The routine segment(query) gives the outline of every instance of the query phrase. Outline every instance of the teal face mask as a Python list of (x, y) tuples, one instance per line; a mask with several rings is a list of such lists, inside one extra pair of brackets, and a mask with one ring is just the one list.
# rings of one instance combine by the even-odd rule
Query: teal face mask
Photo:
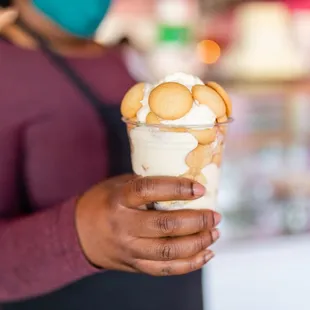
[(76, 36), (86, 38), (93, 37), (102, 20), (106, 14), (111, 4), (111, 0), (32, 0), (34, 6), (40, 11), (64, 30)]

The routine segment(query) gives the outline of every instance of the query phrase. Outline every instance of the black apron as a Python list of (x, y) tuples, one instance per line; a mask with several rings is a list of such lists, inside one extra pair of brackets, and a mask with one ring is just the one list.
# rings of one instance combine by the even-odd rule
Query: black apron
[[(202, 282), (201, 271), (194, 272), (189, 275), (160, 278), (143, 275), (111, 271), (107, 271), (81, 280), (53, 293), (31, 300), (3, 305), (3, 310), (103, 310), (203, 310), (202, 299)], [(109, 177), (131, 172), (130, 149), (125, 125), (121, 122), (121, 118), (119, 106), (110, 105), (102, 101), (68, 64), (65, 59), (53, 52), (45, 41), (20, 21), (19, 25), (38, 40), (44, 53), (55, 67), (57, 67), (80, 92), (85, 98), (87, 103), (93, 107), (108, 133)]]

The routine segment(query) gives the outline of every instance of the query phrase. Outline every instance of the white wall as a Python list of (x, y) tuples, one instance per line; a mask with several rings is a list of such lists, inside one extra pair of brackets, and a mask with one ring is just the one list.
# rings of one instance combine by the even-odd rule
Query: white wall
[(205, 281), (207, 281), (205, 288), (207, 301), (205, 309), (212, 310), (310, 310), (310, 236), (304, 237), (286, 238), (260, 243), (251, 242), (244, 244), (231, 245), (229, 249), (219, 247), (217, 251), (217, 256), (205, 273)]

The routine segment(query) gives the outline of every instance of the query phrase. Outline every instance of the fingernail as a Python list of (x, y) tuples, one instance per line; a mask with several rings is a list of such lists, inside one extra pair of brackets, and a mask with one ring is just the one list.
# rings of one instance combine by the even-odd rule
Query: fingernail
[(220, 231), (217, 229), (215, 229), (211, 231), (213, 242), (217, 241), (220, 237)]
[(214, 212), (214, 223), (216, 227), (221, 221), (222, 219), (222, 216), (218, 213)]
[(207, 251), (207, 252), (204, 258), (205, 259), (205, 263), (207, 263), (212, 259), (214, 258), (215, 254), (211, 251)]
[(206, 190), (204, 186), (198, 183), (193, 183), (192, 188), (193, 196), (198, 197), (200, 197), (204, 195)]

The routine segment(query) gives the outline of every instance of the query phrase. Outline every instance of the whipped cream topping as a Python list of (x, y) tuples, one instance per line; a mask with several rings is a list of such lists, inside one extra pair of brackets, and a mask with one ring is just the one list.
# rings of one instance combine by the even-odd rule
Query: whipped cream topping
[[(156, 87), (163, 83), (170, 82), (176, 82), (185, 86), (191, 91), (193, 86), (198, 85), (205, 85), (198, 77), (183, 73), (175, 73), (168, 76), (164, 79), (158, 83), (154, 85), (150, 84), (145, 85), (144, 93), (144, 97), (142, 101), (141, 100), (142, 107), (137, 114), (137, 118), (138, 122), (145, 123), (147, 115), (150, 113), (149, 100), (149, 96), (152, 90)], [(197, 101), (193, 100), (193, 105), (191, 110), (186, 115), (179, 119), (175, 120), (162, 120), (161, 123), (168, 126), (178, 126), (203, 125), (211, 126), (215, 124), (216, 120), (216, 116), (212, 110), (206, 105), (201, 104)]]

